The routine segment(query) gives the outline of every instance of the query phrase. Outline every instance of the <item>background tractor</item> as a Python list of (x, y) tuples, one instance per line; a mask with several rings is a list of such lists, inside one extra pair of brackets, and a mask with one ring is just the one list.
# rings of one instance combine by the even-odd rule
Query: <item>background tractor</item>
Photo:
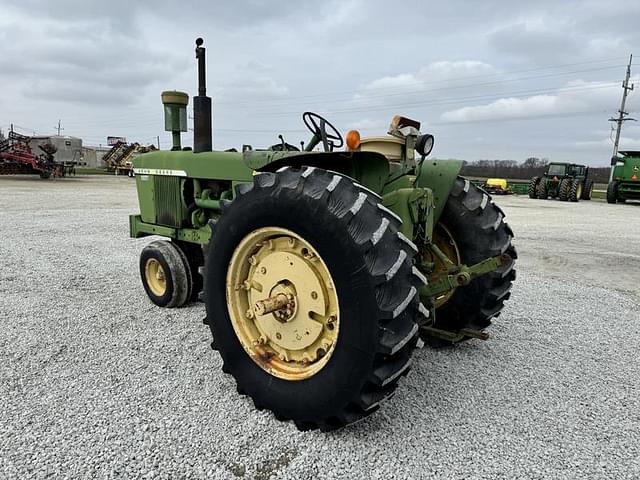
[(621, 156), (617, 156), (612, 159), (614, 166), (612, 180), (608, 185), (606, 197), (608, 203), (614, 203), (618, 202), (623, 203), (627, 200), (640, 200), (640, 151), (621, 151)]
[(420, 133), (420, 122), (395, 116), (387, 136), (360, 138), (358, 131), (349, 131), (345, 140), (334, 126), (316, 113), (304, 112), (303, 119), (312, 136), (303, 150), (283, 140), (264, 150), (244, 145), (241, 151), (212, 151), (211, 106), (205, 87), (205, 50), (199, 38), (195, 46), (199, 67), (199, 95), (194, 98), (194, 150), (181, 146), (180, 132), (186, 131), (186, 92), (164, 91), (165, 128), (173, 133), (173, 150), (146, 153), (133, 160), (141, 214), (130, 216), (131, 237), (157, 235), (167, 238), (147, 244), (140, 256), (140, 278), (151, 301), (162, 307), (178, 307), (202, 297), (215, 348), (223, 360), (223, 371), (233, 376), (239, 392), (251, 397), (256, 407), (270, 409), (279, 420), (293, 420), (299, 429), (336, 429), (368, 415), (395, 392), (399, 379), (408, 372), (412, 352), (420, 338), (435, 346), (488, 336), (484, 329), (500, 314), (514, 281), (516, 252), (512, 244), (513, 234), (502, 213), (487, 194), (459, 175), (460, 162), (427, 160), (434, 136)]
[(568, 201), (576, 202), (580, 200), (589, 200), (591, 199), (594, 186), (594, 182), (588, 178), (589, 170), (587, 166), (575, 164), (554, 162), (549, 164), (548, 168), (542, 177), (533, 177), (530, 182), (528, 193), (530, 198), (547, 199), (548, 197), (557, 198), (562, 201)]

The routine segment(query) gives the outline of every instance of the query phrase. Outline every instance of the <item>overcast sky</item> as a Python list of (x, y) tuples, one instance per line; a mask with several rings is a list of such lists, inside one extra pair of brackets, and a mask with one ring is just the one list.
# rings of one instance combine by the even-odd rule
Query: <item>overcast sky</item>
[[(534, 2), (449, 0), (445, 2), (370, 0), (314, 1), (221, 1), (199, 2), (110, 0), (94, 1), (0, 0), (0, 129), (14, 122), (23, 133), (51, 134), (60, 118), (66, 135), (80, 136), (89, 145), (105, 144), (107, 135), (125, 136), (131, 141), (154, 142), (157, 135), (165, 148), (171, 139), (164, 131), (160, 92), (170, 88), (197, 93), (194, 38), (204, 36), (207, 53), (209, 95), (213, 97), (214, 148), (238, 147), (247, 142), (259, 148), (276, 142), (280, 132), (290, 144), (309, 139), (300, 117), (306, 109), (323, 114), (343, 132), (357, 127), (363, 135), (384, 134), (393, 114), (399, 113), (422, 121), (422, 131), (434, 133), (437, 141), (432, 155), (439, 158), (523, 160), (531, 155), (607, 166), (612, 147), (609, 118), (617, 110), (622, 92), (621, 85), (630, 52), (640, 56), (640, 2), (571, 1), (541, 0)], [(620, 149), (640, 149), (640, 125), (627, 121)], [(627, 110), (640, 119), (640, 90), (629, 95)], [(639, 84), (640, 65), (631, 71)], [(191, 143), (191, 132), (183, 142)]]

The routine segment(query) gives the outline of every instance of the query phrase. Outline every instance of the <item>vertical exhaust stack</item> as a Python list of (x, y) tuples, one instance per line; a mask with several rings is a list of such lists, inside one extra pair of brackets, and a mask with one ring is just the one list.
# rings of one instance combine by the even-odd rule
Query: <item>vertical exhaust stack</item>
[(212, 151), (212, 133), (211, 110), (211, 98), (206, 96), (206, 65), (205, 48), (202, 46), (203, 42), (203, 38), (197, 38), (195, 51), (198, 62), (198, 95), (193, 98), (194, 110), (194, 153)]

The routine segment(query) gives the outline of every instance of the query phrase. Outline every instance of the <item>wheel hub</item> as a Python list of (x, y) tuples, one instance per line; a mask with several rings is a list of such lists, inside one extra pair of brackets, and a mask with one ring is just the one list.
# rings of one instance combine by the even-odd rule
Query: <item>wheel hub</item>
[(234, 331), (243, 347), (253, 360), (272, 375), (289, 380), (298, 380), (310, 377), (326, 365), (337, 341), (339, 322), (339, 312), (337, 294), (329, 271), (322, 259), (308, 242), (294, 232), (276, 227), (266, 227), (255, 231), (245, 237), (234, 252), (227, 275), (227, 295), (228, 307)]
[(153, 258), (149, 258), (145, 265), (145, 274), (148, 286), (154, 294), (160, 297), (166, 292), (167, 285), (166, 284), (166, 276), (163, 267), (157, 259)]

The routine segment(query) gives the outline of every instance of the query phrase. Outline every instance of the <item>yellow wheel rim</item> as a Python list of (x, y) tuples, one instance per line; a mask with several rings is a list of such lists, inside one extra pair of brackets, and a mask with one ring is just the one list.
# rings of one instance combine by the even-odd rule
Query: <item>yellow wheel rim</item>
[[(433, 232), (432, 241), (454, 265), (461, 265), (461, 257), (459, 249), (451, 233), (442, 223), (438, 223), (435, 227)], [(427, 250), (425, 261), (434, 263), (434, 269), (431, 278), (436, 279), (440, 276), (448, 274), (448, 269), (446, 264), (438, 257)], [(438, 308), (446, 303), (451, 297), (455, 291), (455, 289), (447, 292), (435, 298), (435, 307)]]
[(145, 275), (147, 282), (147, 284), (154, 295), (160, 297), (164, 295), (167, 289), (166, 276), (163, 267), (157, 259), (153, 258), (149, 258), (145, 265)]
[(581, 198), (583, 189), (582, 184), (578, 184), (576, 191), (576, 198), (579, 199)]
[(337, 292), (329, 270), (317, 251), (302, 237), (287, 229), (276, 227), (265, 227), (253, 231), (242, 240), (233, 253), (226, 276), (226, 297), (228, 310), (234, 331), (243, 348), (256, 364), (273, 376), (287, 380), (303, 380), (316, 374), (327, 364), (335, 348), (339, 333), (340, 318)]

